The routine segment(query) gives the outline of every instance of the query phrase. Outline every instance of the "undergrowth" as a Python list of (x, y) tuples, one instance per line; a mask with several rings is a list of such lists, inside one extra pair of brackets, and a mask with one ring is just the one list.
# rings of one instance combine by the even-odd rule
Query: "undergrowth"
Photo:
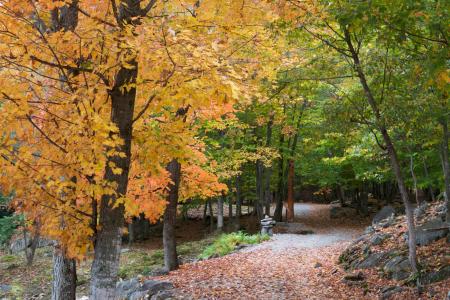
[(256, 234), (254, 235), (249, 235), (240, 231), (227, 234), (223, 234), (218, 237), (211, 245), (205, 248), (203, 252), (199, 256), (199, 258), (204, 259), (217, 256), (223, 256), (230, 253), (235, 250), (238, 245), (247, 244), (258, 244), (271, 238), (267, 235)]

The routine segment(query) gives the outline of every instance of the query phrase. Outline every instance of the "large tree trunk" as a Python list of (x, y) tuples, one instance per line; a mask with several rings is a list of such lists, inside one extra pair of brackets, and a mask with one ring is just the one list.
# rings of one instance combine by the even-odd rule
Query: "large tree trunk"
[(54, 247), (53, 262), (53, 272), (52, 289), (51, 300), (76, 300), (76, 263), (74, 259), (70, 259), (66, 257), (65, 253), (61, 247), (58, 245)]
[[(124, 84), (135, 83), (137, 75), (137, 62), (133, 60), (128, 62), (133, 68), (121, 68), (118, 72), (115, 79), (115, 84), (111, 92), (111, 100), (112, 104), (111, 119), (112, 123), (118, 127), (119, 132), (119, 136), (123, 141), (123, 145), (119, 146), (117, 150), (125, 154), (124, 156), (115, 156), (109, 157), (106, 165), (104, 179), (109, 182), (115, 183), (117, 186), (115, 195), (105, 195), (101, 198), (99, 216), (99, 227), (91, 272), (91, 298), (95, 300), (115, 298), (115, 289), (119, 264), (122, 233), (122, 228), (124, 224), (124, 208), (123, 204), (116, 205), (116, 199), (126, 194), (127, 191), (131, 154), (132, 123), (136, 93), (136, 89), (133, 85), (128, 89), (123, 88)], [(113, 165), (123, 170), (120, 174), (114, 173), (111, 167)]]
[(288, 186), (287, 207), (287, 221), (289, 222), (293, 222), (294, 220), (294, 162), (291, 158), (288, 162)]
[(175, 227), (177, 212), (177, 208), (179, 193), (179, 189), (181, 173), (181, 165), (175, 158), (167, 165), (166, 169), (170, 175), (171, 182), (168, 187), (168, 202), (164, 213), (163, 236), (164, 256), (164, 260), (165, 268), (169, 271), (177, 269), (179, 265), (178, 262), (178, 258), (176, 248), (176, 242)]
[(408, 228), (409, 240), (408, 242), (409, 246), (409, 260), (413, 271), (416, 275), (418, 272), (417, 266), (416, 245), (416, 241), (414, 219), (413, 212), (404, 180), (396, 151), (386, 127), (384, 119), (382, 117), (372, 92), (367, 81), (359, 59), (358, 53), (353, 46), (349, 30), (345, 26), (344, 31), (345, 40), (348, 46), (349, 51), (353, 60), (355, 71), (356, 71), (367, 100), (375, 116), (378, 128), (382, 135), (390, 160), (393, 171), (395, 175), (405, 210)]
[(449, 224), (450, 222), (450, 171), (449, 158), (448, 154), (449, 150), (448, 146), (449, 138), (448, 124), (447, 119), (444, 119), (440, 121), (443, 130), (442, 153), (442, 157), (444, 177), (446, 198), (447, 198), (447, 213), (446, 220)]

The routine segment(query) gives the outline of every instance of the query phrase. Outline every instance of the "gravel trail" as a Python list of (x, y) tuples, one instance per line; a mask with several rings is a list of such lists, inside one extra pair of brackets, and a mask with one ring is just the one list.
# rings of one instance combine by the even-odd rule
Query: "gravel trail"
[(364, 225), (354, 220), (347, 221), (330, 219), (329, 214), (330, 206), (325, 204), (296, 203), (294, 208), (295, 214), (295, 223), (289, 226), (303, 230), (312, 230), (313, 234), (291, 234), (287, 233), (279, 234), (275, 234), (270, 241), (244, 250), (251, 251), (267, 249), (278, 251), (295, 248), (315, 248), (333, 245), (339, 242), (348, 241), (353, 239), (362, 233)]

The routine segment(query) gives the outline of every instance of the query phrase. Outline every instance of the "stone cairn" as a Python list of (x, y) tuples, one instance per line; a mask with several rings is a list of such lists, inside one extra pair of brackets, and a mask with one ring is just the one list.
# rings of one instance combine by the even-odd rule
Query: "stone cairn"
[(260, 221), (261, 225), (261, 234), (267, 234), (270, 236), (274, 235), (273, 234), (273, 230), (272, 229), (275, 225), (276, 223), (277, 222), (267, 215), (265, 215), (264, 219), (263, 219)]

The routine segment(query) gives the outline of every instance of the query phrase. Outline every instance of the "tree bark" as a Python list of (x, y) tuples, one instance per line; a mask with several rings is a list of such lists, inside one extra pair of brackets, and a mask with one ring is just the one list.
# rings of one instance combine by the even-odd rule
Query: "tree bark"
[(222, 193), (222, 194), (219, 198), (218, 196), (217, 203), (218, 207), (217, 208), (217, 229), (219, 232), (223, 231), (224, 222), (223, 221), (223, 210), (224, 198), (225, 196), (223, 192)]
[(54, 247), (53, 262), (53, 270), (52, 289), (51, 300), (76, 300), (76, 282), (77, 278), (76, 273), (76, 263), (74, 259), (67, 258), (62, 248), (58, 245)]
[(135, 229), (136, 225), (134, 221), (134, 218), (132, 218), (128, 225), (128, 244), (130, 245), (135, 242), (136, 237), (135, 236)]
[[(280, 131), (279, 145), (280, 159), (279, 157), (278, 164), (278, 177), (277, 192), (276, 205), (274, 214), (274, 218), (277, 222), (281, 222), (282, 220), (283, 211), (284, 191), (284, 153), (283, 149), (284, 143), (284, 136)], [(285, 111), (285, 106), (284, 109)]]
[(164, 215), (163, 234), (164, 262), (166, 270), (171, 271), (177, 269), (179, 265), (176, 247), (176, 242), (175, 227), (177, 212), (177, 208), (179, 193), (179, 189), (181, 174), (181, 165), (175, 158), (167, 165), (166, 169), (170, 175), (171, 182), (168, 187), (168, 193), (167, 204)]
[(414, 161), (412, 153), (410, 156), (410, 170), (413, 181), (413, 186), (415, 194), (415, 198), (417, 206), (420, 206), (421, 203), (420, 202), (418, 190), (417, 183), (417, 178), (414, 171)]
[[(270, 187), (271, 177), (272, 167), (264, 167), (264, 183), (263, 194), (264, 198), (265, 214), (270, 216), (271, 199), (272, 199), (271, 195), (272, 195)], [(266, 147), (270, 147), (271, 146), (272, 136), (272, 128), (274, 120), (274, 114), (270, 114), (270, 116), (269, 120), (267, 124), (266, 143)]]
[(239, 223), (242, 213), (242, 206), (241, 187), (241, 177), (242, 176), (238, 175), (235, 180), (236, 196), (236, 212), (235, 216), (236, 216), (237, 223)]
[[(433, 183), (431, 181), (428, 187), (428, 190), (430, 194), (430, 197), (431, 201), (435, 201), (435, 196), (433, 187)], [(428, 171), (428, 167), (426, 163), (425, 159), (423, 159), (423, 163), (425, 175), (428, 180), (430, 180), (429, 172)]]
[(259, 220), (261, 220), (263, 216), (262, 205), (262, 204), (264, 200), (263, 191), (263, 168), (264, 168), (262, 163), (259, 159), (256, 162), (256, 199), (254, 205), (256, 214)]
[(289, 222), (293, 222), (294, 220), (294, 162), (291, 158), (288, 162), (288, 185), (287, 206), (287, 221)]
[(446, 198), (447, 198), (447, 211), (446, 220), (449, 224), (450, 222), (450, 175), (449, 154), (448, 156), (449, 149), (448, 145), (449, 139), (449, 135), (447, 118), (440, 121), (443, 130), (442, 153), (442, 157), (444, 177)]
[(208, 202), (205, 202), (204, 206), (203, 215), (203, 221), (206, 226), (207, 223), (206, 222), (207, 216)]
[(210, 226), (212, 232), (214, 228), (214, 218), (212, 205), (212, 201), (210, 199), (208, 202), (209, 209), (210, 221)]
[[(116, 198), (126, 195), (127, 189), (131, 155), (132, 124), (136, 93), (136, 89), (133, 85), (128, 89), (123, 88), (124, 84), (135, 83), (136, 81), (138, 64), (133, 60), (128, 62), (133, 68), (121, 68), (116, 75), (114, 87), (112, 88), (111, 95), (112, 106), (111, 117), (112, 123), (116, 125), (119, 131), (119, 136), (123, 141), (123, 145), (117, 147), (117, 150), (125, 154), (124, 156), (112, 156), (108, 158), (105, 169), (104, 181), (115, 183), (117, 187), (114, 195), (105, 195), (101, 198), (99, 216), (99, 227), (91, 272), (91, 299), (95, 300), (106, 299), (114, 299), (119, 264), (122, 233), (122, 228), (124, 224), (124, 208), (123, 204), (116, 205)], [(123, 171), (120, 174), (114, 173), (110, 165), (118, 167)]]
[(344, 36), (353, 61), (355, 70), (365, 94), (367, 100), (374, 114), (377, 124), (377, 126), (382, 135), (390, 160), (393, 171), (395, 175), (401, 196), (405, 208), (409, 237), (408, 241), (409, 247), (409, 259), (413, 273), (417, 274), (418, 272), (417, 266), (416, 245), (416, 241), (414, 219), (413, 212), (406, 187), (401, 170), (400, 164), (398, 158), (394, 145), (389, 134), (374, 97), (368, 83), (360, 62), (358, 53), (353, 46), (349, 30), (346, 26), (344, 29)]

